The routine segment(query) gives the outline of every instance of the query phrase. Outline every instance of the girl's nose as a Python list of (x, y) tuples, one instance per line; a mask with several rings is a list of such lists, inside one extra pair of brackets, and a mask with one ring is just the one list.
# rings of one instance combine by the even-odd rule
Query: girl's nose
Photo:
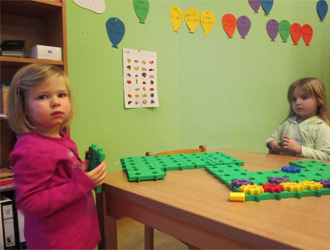
[(60, 106), (60, 103), (57, 97), (54, 97), (53, 99), (52, 97), (51, 104), (52, 107), (56, 107)]

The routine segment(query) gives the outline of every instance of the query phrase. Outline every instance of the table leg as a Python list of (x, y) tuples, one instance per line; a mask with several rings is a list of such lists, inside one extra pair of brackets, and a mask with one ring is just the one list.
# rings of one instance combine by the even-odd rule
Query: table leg
[(106, 234), (106, 245), (105, 243), (106, 249), (116, 250), (118, 249), (117, 238), (117, 226), (116, 219), (113, 218), (109, 216), (107, 216), (107, 221), (108, 229), (109, 233)]
[(148, 250), (153, 250), (154, 248), (154, 229), (146, 225), (145, 226), (145, 249)]
[(99, 250), (104, 250), (105, 248), (105, 224), (104, 222), (105, 214), (104, 199), (103, 192), (99, 193), (96, 193), (95, 196), (96, 207), (98, 216), (99, 223), (101, 236), (101, 242), (99, 242), (98, 247)]
[(114, 250), (118, 249), (117, 238), (117, 224), (115, 219), (111, 217), (106, 214), (105, 199), (104, 191), (100, 193), (95, 195), (96, 205), (98, 216), (100, 229), (101, 237), (102, 238), (99, 244), (98, 245), (98, 250), (105, 250), (114, 249)]

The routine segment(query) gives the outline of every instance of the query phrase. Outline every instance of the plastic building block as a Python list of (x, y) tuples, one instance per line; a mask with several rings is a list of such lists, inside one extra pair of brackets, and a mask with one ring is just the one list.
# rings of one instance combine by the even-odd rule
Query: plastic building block
[(295, 166), (303, 168), (317, 168), (319, 167), (328, 168), (329, 171), (330, 169), (330, 165), (319, 161), (314, 160), (310, 161), (308, 160), (304, 160), (306, 161), (290, 161), (289, 164), (291, 166)]
[(232, 180), (231, 184), (233, 185), (231, 186), (234, 186), (238, 188), (243, 185), (247, 185), (248, 184), (252, 185), (254, 184), (251, 180), (239, 179), (234, 179), (236, 180)]
[(220, 152), (214, 153), (205, 153), (174, 155), (159, 156), (127, 157), (121, 159), (122, 168), (127, 175), (129, 181), (159, 180), (165, 178), (166, 171), (199, 168), (203, 168), (222, 183), (233, 192), (229, 195), (231, 201), (242, 199), (242, 191), (245, 195), (245, 201), (257, 201), (274, 199), (279, 200), (286, 198), (299, 198), (310, 196), (315, 196), (330, 195), (330, 165), (319, 161), (311, 160), (293, 161), (288, 164), (291, 166), (286, 166), (279, 170), (265, 171), (248, 171), (242, 168), (244, 162)]
[(291, 191), (296, 191), (298, 192), (303, 190), (304, 188), (303, 186), (295, 182), (294, 183), (288, 182), (284, 182), (286, 183), (280, 183), (280, 185), (282, 185), (284, 189), (285, 190), (289, 191), (293, 192)]
[(279, 184), (285, 182), (290, 182), (290, 179), (289, 179), (282, 177), (269, 177), (268, 181), (270, 182), (268, 183), (274, 183)]
[(245, 193), (241, 192), (230, 192), (230, 196), (229, 200), (232, 201), (237, 201), (244, 202), (245, 200)]
[(149, 180), (155, 180), (164, 179), (165, 175), (166, 177), (166, 172), (163, 171), (158, 168), (150, 167), (151, 168), (133, 169), (129, 169), (127, 170), (129, 181), (137, 181), (137, 182)]
[[(88, 164), (87, 171), (90, 171), (97, 167), (105, 158), (105, 155), (102, 148), (97, 148), (97, 145), (93, 144), (89, 147), (88, 154), (87, 153)], [(102, 188), (101, 184), (100, 186), (96, 187), (95, 191), (97, 192), (95, 193), (100, 193), (102, 189)]]
[(247, 193), (251, 195), (254, 194), (259, 194), (264, 193), (264, 189), (260, 186), (255, 185), (251, 185), (247, 184), (248, 185), (242, 185), (239, 190), (244, 193)]
[(323, 188), (330, 188), (330, 180), (319, 180), (316, 182), (320, 182), (323, 186)]
[(284, 166), (286, 167), (282, 167), (282, 171), (284, 172), (291, 173), (299, 173), (301, 172), (301, 168), (297, 167), (289, 166)]
[(275, 183), (269, 183), (265, 184), (261, 184), (262, 188), (263, 186), (264, 192), (268, 192), (273, 193), (275, 192), (280, 193), (283, 191), (284, 191), (284, 187)]
[(299, 183), (304, 189), (313, 190), (319, 190), (323, 188), (323, 185), (321, 183), (313, 181), (300, 181)]

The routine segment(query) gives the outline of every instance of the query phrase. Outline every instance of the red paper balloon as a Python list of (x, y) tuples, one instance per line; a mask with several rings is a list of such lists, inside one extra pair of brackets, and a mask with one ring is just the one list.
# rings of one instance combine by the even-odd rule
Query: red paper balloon
[(290, 26), (290, 30), (291, 36), (293, 40), (295, 45), (297, 45), (300, 39), (302, 34), (301, 27), (298, 23), (294, 23)]
[(236, 19), (234, 15), (231, 14), (227, 14), (223, 16), (222, 20), (222, 24), (224, 29), (230, 38), (232, 37), (235, 31), (236, 27), (237, 20)]
[(311, 26), (307, 24), (303, 25), (301, 29), (302, 31), (302, 35), (304, 42), (305, 40), (306, 46), (309, 46), (309, 44), (312, 38), (313, 34), (313, 30)]

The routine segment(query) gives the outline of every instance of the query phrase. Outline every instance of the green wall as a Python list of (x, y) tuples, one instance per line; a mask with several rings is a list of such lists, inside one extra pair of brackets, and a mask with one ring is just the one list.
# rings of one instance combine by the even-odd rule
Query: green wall
[[(286, 98), (287, 87), (298, 78), (313, 76), (322, 79), (328, 88), (328, 99), (330, 95), (330, 13), (322, 23), (316, 11), (317, 0), (294, 0), (276, 1), (268, 17), (260, 7), (259, 14), (254, 14), (247, 0), (188, 0), (182, 1), (160, 0), (149, 0), (150, 8), (145, 24), (141, 24), (134, 12), (132, 0), (106, 0), (106, 9), (104, 13), (98, 14), (80, 7), (72, 1), (67, 1), (67, 26), (69, 69), (69, 77), (72, 84), (77, 108), (76, 116), (71, 126), (71, 135), (77, 144), (81, 155), (93, 142), (104, 149), (108, 163), (108, 172), (121, 169), (120, 158), (130, 156), (142, 156), (147, 151), (156, 152), (174, 149), (195, 148), (204, 143), (209, 150), (222, 147), (260, 152), (266, 152), (265, 141), (287, 115), (289, 107)], [(137, 49), (157, 52), (158, 66), (158, 89), (160, 106), (158, 108), (124, 109), (122, 48)], [(216, 23), (209, 36), (205, 36), (200, 24), (192, 35), (184, 21), (178, 32), (173, 32), (168, 10), (174, 5), (178, 5), (184, 11), (190, 7), (196, 8), (200, 13), (206, 10), (212, 11), (216, 17)], [(287, 20), (291, 23), (308, 24), (314, 28), (314, 35), (310, 45), (306, 47), (302, 38), (296, 46), (290, 37), (287, 43), (283, 43), (279, 33), (275, 42), (271, 42), (266, 30), (266, 24), (269, 19)], [(221, 20), (226, 13), (231, 13), (237, 18), (244, 15), (250, 18), (252, 25), (246, 39), (242, 39), (236, 29), (233, 39), (228, 37), (222, 27)], [(105, 22), (112, 17), (117, 17), (124, 22), (126, 31), (118, 49), (113, 48), (106, 33)]]

